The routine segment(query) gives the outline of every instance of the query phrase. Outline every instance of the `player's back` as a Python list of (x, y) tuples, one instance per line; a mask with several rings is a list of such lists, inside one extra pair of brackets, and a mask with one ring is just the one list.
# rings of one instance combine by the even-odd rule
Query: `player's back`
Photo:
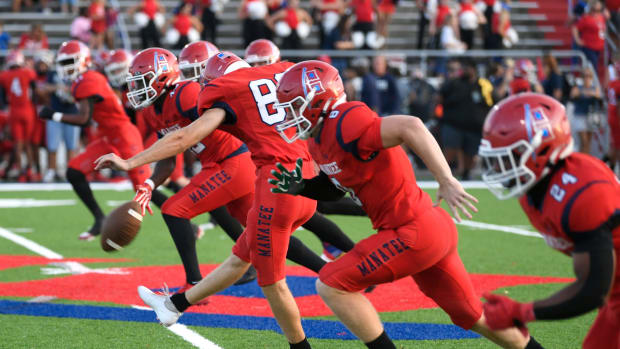
[[(197, 82), (188, 81), (175, 84), (173, 89), (163, 96), (164, 100), (160, 111), (156, 110), (155, 106), (152, 105), (144, 110), (144, 117), (150, 125), (152, 129), (156, 131), (159, 137), (161, 137), (168, 133), (187, 126), (193, 122), (198, 116), (196, 107), (196, 103), (200, 90), (200, 86)], [(213, 162), (220, 162), (239, 151), (247, 151), (247, 149), (241, 141), (228, 133), (220, 130), (216, 130), (195, 145), (190, 148), (203, 165)]]
[[(334, 184), (357, 198), (372, 221), (374, 229), (387, 229), (401, 226), (413, 221), (418, 214), (432, 206), (431, 198), (417, 186), (412, 166), (402, 148), (396, 147), (381, 149), (378, 123), (381, 119), (362, 102), (349, 102), (337, 106), (324, 121), (322, 128), (316, 138), (309, 141), (309, 147), (313, 157), (322, 171), (328, 175)], [(370, 140), (364, 137), (375, 137), (371, 143), (376, 143), (379, 136), (379, 144), (373, 149), (366, 147)]]
[(119, 98), (108, 83), (106, 77), (102, 74), (93, 70), (89, 70), (79, 76), (77, 80), (73, 83), (71, 90), (76, 101), (87, 98), (94, 98), (93, 112), (92, 116), (101, 131), (106, 132), (115, 133), (119, 127), (125, 127), (132, 125), (129, 118), (126, 114)]
[(286, 112), (274, 108), (276, 101), (276, 86), (280, 76), (293, 63), (284, 62), (253, 68), (244, 68), (227, 74), (208, 83), (200, 94), (198, 104), (198, 111), (200, 115), (207, 109), (214, 107), (225, 109), (227, 113), (226, 119), (220, 128), (232, 134), (244, 142), (252, 153), (252, 159), (258, 167), (265, 165), (271, 165), (276, 162), (289, 163), (294, 162), (298, 157), (306, 160), (310, 159), (306, 143), (299, 141), (293, 144), (286, 143), (275, 129), (274, 125), (284, 120)]
[(37, 77), (35, 71), (29, 68), (21, 67), (13, 68), (0, 73), (0, 85), (4, 90), (12, 114), (21, 113), (33, 113), (34, 107), (32, 100), (32, 89), (31, 84), (36, 81)]
[(574, 237), (593, 231), (605, 224), (610, 225), (613, 230), (613, 237), (616, 251), (620, 252), (620, 184), (612, 171), (601, 161), (589, 155), (581, 153), (573, 153), (564, 160), (559, 167), (551, 175), (540, 207), (536, 207), (534, 202), (529, 194), (521, 197), (519, 201), (531, 223), (543, 236), (549, 246), (569, 255), (574, 250)]

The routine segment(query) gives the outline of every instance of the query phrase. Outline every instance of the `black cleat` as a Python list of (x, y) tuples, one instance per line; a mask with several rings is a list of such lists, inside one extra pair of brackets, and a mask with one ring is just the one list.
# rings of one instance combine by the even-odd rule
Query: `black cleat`
[(252, 266), (251, 265), (242, 277), (233, 284), (236, 285), (242, 285), (253, 281), (257, 278), (257, 274), (256, 269)]
[(79, 239), (81, 240), (90, 241), (94, 240), (96, 236), (100, 235), (103, 221), (105, 217), (101, 217), (101, 218), (95, 220), (95, 222), (91, 228), (86, 232), (84, 232), (79, 235)]

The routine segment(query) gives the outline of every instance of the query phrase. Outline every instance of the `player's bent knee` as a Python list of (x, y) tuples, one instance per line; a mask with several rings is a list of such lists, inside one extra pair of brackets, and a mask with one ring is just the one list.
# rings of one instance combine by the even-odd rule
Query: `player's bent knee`
[(329, 286), (321, 281), (320, 279), (317, 279), (315, 285), (318, 294), (323, 298), (332, 296), (343, 295), (347, 294), (349, 292), (342, 290)]

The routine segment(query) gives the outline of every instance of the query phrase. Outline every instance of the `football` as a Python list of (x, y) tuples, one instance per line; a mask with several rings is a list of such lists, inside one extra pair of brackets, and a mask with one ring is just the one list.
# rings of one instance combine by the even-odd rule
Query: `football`
[(118, 207), (109, 213), (104, 220), (102, 227), (101, 238), (101, 246), (103, 250), (108, 252), (120, 250), (131, 242), (139, 232), (143, 218), (140, 212), (141, 210), (140, 205), (136, 202), (132, 200)]

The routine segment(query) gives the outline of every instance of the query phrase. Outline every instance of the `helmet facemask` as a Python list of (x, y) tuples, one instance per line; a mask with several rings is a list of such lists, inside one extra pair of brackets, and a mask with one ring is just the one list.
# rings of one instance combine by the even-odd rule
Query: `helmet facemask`
[[(498, 199), (502, 200), (522, 195), (534, 185), (537, 181), (537, 177), (533, 170), (529, 168), (526, 164), (531, 157), (535, 157), (534, 150), (541, 145), (544, 132), (540, 131), (534, 136), (531, 144), (523, 139), (504, 147), (493, 148), (488, 140), (482, 138), (479, 150), (479, 154), (484, 161), (485, 170), (482, 175), (482, 179), (486, 183), (490, 190)], [(549, 170), (544, 169), (541, 177)]]
[[(323, 118), (331, 104), (331, 100), (327, 101), (314, 126), (309, 119), (304, 116), (304, 113), (312, 101), (316, 93), (316, 89), (312, 89), (305, 98), (302, 96), (298, 96), (287, 102), (274, 104), (274, 108), (284, 110), (286, 116), (284, 121), (276, 125), (276, 129), (284, 140), (289, 144), (294, 142), (298, 139), (307, 139), (312, 135), (314, 130), (322, 123)], [(286, 130), (293, 127), (296, 127), (296, 133), (291, 137), (288, 136), (285, 131)]]
[(156, 77), (154, 71), (149, 71), (145, 73), (127, 77), (128, 90), (127, 97), (133, 108), (138, 109), (144, 108), (152, 104), (157, 99), (158, 95), (157, 91), (152, 86), (153, 83)]
[(190, 63), (186, 61), (180, 62), (179, 65), (181, 81), (194, 81), (198, 82), (200, 78), (206, 64), (206, 60), (201, 62)]
[(118, 88), (122, 87), (127, 81), (127, 77), (129, 70), (129, 63), (125, 62), (126, 63), (112, 63), (108, 65), (104, 68), (109, 81), (112, 86)]
[(85, 66), (83, 57), (82, 59), (79, 54), (74, 54), (72, 55), (63, 55), (58, 57), (56, 61), (56, 70), (58, 75), (61, 80), (68, 82), (72, 82), (76, 80), (79, 76), (85, 69), (81, 68)]

